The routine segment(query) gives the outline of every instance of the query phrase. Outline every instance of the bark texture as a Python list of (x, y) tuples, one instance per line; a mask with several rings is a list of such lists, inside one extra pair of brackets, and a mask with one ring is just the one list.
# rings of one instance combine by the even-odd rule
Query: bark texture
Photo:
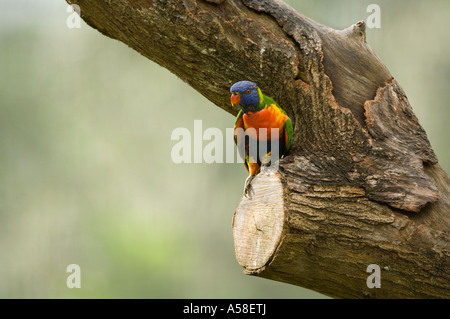
[[(344, 30), (335, 30), (311, 21), (279, 0), (133, 0), (67, 0), (80, 6), (82, 18), (90, 25), (109, 37), (122, 41), (145, 56), (170, 70), (218, 106), (234, 115), (238, 112), (229, 104), (229, 88), (234, 82), (246, 79), (256, 82), (264, 93), (274, 98), (287, 112), (294, 124), (294, 138), (291, 153), (279, 162), (279, 170), (266, 172), (254, 180), (256, 194), (252, 199), (242, 198), (235, 215), (233, 224), (237, 259), (247, 273), (302, 286), (336, 297), (450, 298), (450, 189), (448, 176), (440, 167), (424, 131), (414, 114), (404, 91), (365, 41), (365, 22), (359, 22)], [(366, 267), (372, 263), (381, 265), (381, 289), (368, 289)]]

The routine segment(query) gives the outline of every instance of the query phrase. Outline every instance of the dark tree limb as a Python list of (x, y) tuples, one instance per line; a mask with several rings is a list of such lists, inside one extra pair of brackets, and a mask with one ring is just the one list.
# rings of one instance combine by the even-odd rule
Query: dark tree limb
[[(302, 286), (333, 296), (341, 297), (450, 298), (450, 292), (450, 183), (447, 174), (441, 169), (424, 131), (414, 114), (403, 90), (366, 42), (364, 21), (343, 30), (334, 30), (310, 20), (278, 0), (207, 0), (108, 0), (67, 0), (80, 6), (82, 17), (87, 23), (109, 37), (119, 40), (174, 73), (219, 107), (232, 114), (238, 113), (229, 103), (229, 86), (236, 81), (246, 79), (256, 82), (267, 95), (274, 97), (288, 113), (294, 124), (294, 142), (289, 155), (279, 161), (279, 170), (261, 174), (254, 180), (255, 195), (252, 199), (242, 198), (233, 220), (234, 234), (237, 259), (247, 273)], [(367, 266), (373, 263), (382, 266), (382, 288), (370, 289), (366, 287)]]

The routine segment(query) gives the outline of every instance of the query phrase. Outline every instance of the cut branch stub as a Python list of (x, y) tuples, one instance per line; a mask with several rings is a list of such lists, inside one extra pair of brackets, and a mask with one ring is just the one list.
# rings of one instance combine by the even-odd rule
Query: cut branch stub
[[(325, 185), (304, 188), (309, 181), (305, 177), (292, 172), (281, 173), (260, 173), (253, 181), (255, 192), (251, 199), (243, 198), (235, 213), (233, 224), (236, 256), (245, 273), (305, 287), (334, 297), (351, 298), (450, 298), (450, 252), (447, 247), (450, 240), (448, 232), (437, 230), (383, 205), (368, 200), (363, 189), (353, 186)], [(366, 283), (368, 277), (367, 266), (376, 263), (381, 269), (381, 289), (370, 289)], [(294, 162), (303, 162), (304, 158), (295, 158)]]
[[(243, 266), (247, 272), (260, 271), (267, 264), (274, 254), (282, 236), (286, 211), (284, 204), (283, 188), (281, 182), (280, 174), (276, 171), (271, 170), (260, 174), (253, 180), (253, 189), (256, 193), (254, 200), (244, 196), (235, 212), (233, 219), (233, 234), (236, 245), (236, 256), (239, 264)], [(264, 201), (257, 200), (264, 197)]]

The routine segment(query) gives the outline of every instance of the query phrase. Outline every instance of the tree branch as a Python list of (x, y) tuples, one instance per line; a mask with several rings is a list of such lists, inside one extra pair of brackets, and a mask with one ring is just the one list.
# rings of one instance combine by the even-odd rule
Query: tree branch
[[(256, 82), (266, 94), (275, 98), (294, 122), (294, 138), (290, 155), (280, 160), (279, 171), (260, 175), (253, 181), (256, 194), (251, 200), (243, 197), (235, 214), (233, 226), (238, 262), (251, 274), (303, 286), (337, 297), (450, 297), (449, 240), (450, 183), (447, 175), (440, 167), (424, 131), (414, 114), (403, 90), (366, 42), (364, 21), (343, 30), (334, 30), (310, 20), (278, 0), (229, 0), (225, 1), (179, 0), (121, 0), (109, 1), (67, 0), (80, 6), (82, 17), (88, 24), (108, 36), (121, 41), (174, 73), (219, 107), (235, 115), (238, 111), (229, 104), (229, 88), (233, 82), (246, 79)], [(367, 289), (365, 269), (371, 262), (382, 266), (382, 289)]]

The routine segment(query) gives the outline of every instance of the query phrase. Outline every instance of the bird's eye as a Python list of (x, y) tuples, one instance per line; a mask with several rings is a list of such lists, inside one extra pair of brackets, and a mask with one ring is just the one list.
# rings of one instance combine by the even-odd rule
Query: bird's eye
[(245, 94), (250, 94), (251, 90), (249, 89), (245, 91)]

